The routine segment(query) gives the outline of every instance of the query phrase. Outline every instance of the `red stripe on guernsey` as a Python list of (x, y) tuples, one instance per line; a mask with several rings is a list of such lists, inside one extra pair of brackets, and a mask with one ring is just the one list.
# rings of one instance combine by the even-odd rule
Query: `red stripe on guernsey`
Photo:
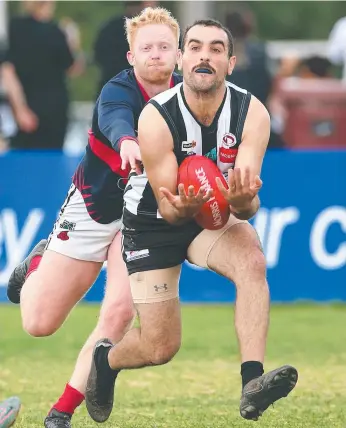
[(121, 169), (121, 165), (122, 161), (119, 153), (118, 153), (113, 149), (107, 146), (102, 142), (96, 138), (94, 134), (89, 130), (89, 144), (91, 149), (94, 154), (109, 166), (112, 171), (122, 177), (127, 178), (130, 172), (130, 166), (124, 170)]
[[(150, 99), (149, 95), (147, 93), (144, 88), (138, 80), (136, 78), (137, 83), (143, 97), (145, 102), (148, 102)], [(173, 88), (175, 86), (174, 83), (174, 79), (172, 75), (170, 83), (170, 88)]]

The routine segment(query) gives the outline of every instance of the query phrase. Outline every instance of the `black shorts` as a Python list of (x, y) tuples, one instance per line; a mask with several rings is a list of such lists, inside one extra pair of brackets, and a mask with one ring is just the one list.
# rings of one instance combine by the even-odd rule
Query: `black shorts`
[(126, 264), (129, 274), (145, 271), (169, 268), (182, 264), (187, 257), (187, 252), (190, 245), (199, 233), (203, 230), (195, 221), (191, 221), (183, 225), (177, 226), (171, 225), (163, 220), (159, 219), (149, 219), (144, 216), (137, 216), (124, 209), (123, 220), (123, 258)]

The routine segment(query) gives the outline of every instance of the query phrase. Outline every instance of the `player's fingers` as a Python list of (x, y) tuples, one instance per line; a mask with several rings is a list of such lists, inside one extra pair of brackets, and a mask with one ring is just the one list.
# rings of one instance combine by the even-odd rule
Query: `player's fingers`
[(257, 187), (262, 187), (263, 183), (263, 182), (258, 175), (255, 177), (255, 183)]
[(241, 176), (241, 172), (240, 168), (235, 168), (234, 171), (234, 178), (235, 188), (234, 190), (239, 192), (240, 191), (242, 190)]
[(127, 155), (123, 155), (121, 158), (122, 160), (121, 169), (124, 170), (125, 170), (127, 165), (128, 161)]
[(128, 159), (131, 169), (136, 169), (137, 164), (136, 163), (136, 158), (134, 156), (130, 155), (129, 157), (129, 161)]
[(228, 185), (231, 192), (234, 193), (236, 189), (234, 173), (234, 171), (233, 169), (229, 169), (228, 172)]
[(213, 193), (213, 189), (209, 188), (206, 192), (202, 198), (202, 202), (204, 203), (208, 201), (212, 197), (214, 192)]
[(190, 198), (194, 198), (195, 196), (195, 190), (193, 185), (190, 185), (188, 188), (188, 197)]
[(216, 177), (215, 180), (218, 188), (222, 194), (225, 198), (226, 200), (228, 197), (228, 191), (225, 187), (223, 183), (219, 177)]
[(245, 168), (244, 180), (243, 185), (244, 191), (248, 191), (250, 187), (250, 168), (248, 167)]
[(173, 206), (176, 202), (175, 197), (167, 188), (161, 187), (159, 190), (162, 196), (166, 198)]
[(136, 162), (136, 166), (135, 168), (137, 175), (141, 175), (143, 172), (142, 166), (141, 162), (137, 160)]
[(207, 189), (207, 187), (205, 186), (201, 186), (198, 191), (195, 197), (196, 201), (197, 202), (199, 203), (203, 201), (203, 198), (206, 193)]
[(261, 188), (263, 183), (261, 179), (260, 179), (258, 175), (257, 177), (256, 175), (255, 180), (252, 186), (251, 185), (251, 190), (256, 192), (257, 193)]
[(184, 184), (182, 183), (181, 182), (178, 186), (178, 192), (180, 199), (183, 203), (187, 203), (187, 196), (185, 190)]
[(134, 156), (135, 160), (140, 161), (142, 161), (140, 149), (139, 151), (139, 147), (135, 152)]

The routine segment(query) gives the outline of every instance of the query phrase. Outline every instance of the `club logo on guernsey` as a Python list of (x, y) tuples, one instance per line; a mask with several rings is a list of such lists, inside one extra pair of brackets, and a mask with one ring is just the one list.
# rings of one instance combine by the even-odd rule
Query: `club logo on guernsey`
[(231, 133), (227, 133), (223, 136), (222, 141), (222, 146), (226, 148), (230, 148), (235, 146), (237, 143), (237, 141), (235, 135)]
[(230, 164), (230, 166), (234, 166), (235, 161), (238, 151), (238, 149), (233, 147), (236, 146), (237, 142), (235, 135), (231, 133), (226, 133), (223, 137), (221, 146), (219, 150), (219, 157), (221, 162), (224, 163)]
[[(222, 219), (218, 202), (216, 201), (214, 196), (209, 199), (208, 203), (211, 210), (213, 219), (213, 223), (215, 227), (220, 227), (222, 224)], [(212, 189), (210, 184), (206, 176), (206, 174), (203, 168), (200, 168), (195, 170), (196, 175), (201, 185), (201, 187), (204, 187), (206, 192), (210, 189)]]

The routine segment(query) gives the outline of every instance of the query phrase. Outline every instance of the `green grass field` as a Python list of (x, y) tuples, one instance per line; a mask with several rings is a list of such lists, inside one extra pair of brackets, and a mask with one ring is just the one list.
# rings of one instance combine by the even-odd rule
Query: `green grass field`
[[(276, 428), (346, 428), (346, 312), (344, 306), (317, 306), (295, 305), (291, 306), (273, 306), (265, 369), (269, 370), (284, 364), (292, 364), (298, 368), (300, 377), (296, 388), (289, 397), (278, 402), (266, 412), (258, 422), (245, 421), (239, 415), (240, 378), (237, 346), (233, 325), (233, 308), (229, 306), (183, 306), (184, 337), (182, 349), (173, 361), (166, 366), (121, 373), (117, 384), (116, 401), (112, 417), (102, 426), (125, 428), (192, 428), (220, 428), (253, 426)], [(81, 306), (77, 308), (61, 330), (51, 338), (34, 340), (21, 331), (18, 307), (4, 306), (0, 308), (1, 341), (0, 358), (0, 398), (18, 394), (22, 398), (23, 405), (16, 427), (40, 427), (51, 404), (58, 398), (71, 374), (76, 356), (83, 342), (96, 322), (98, 306)], [(76, 412), (73, 421), (73, 428), (98, 426), (87, 415), (83, 404)]]

